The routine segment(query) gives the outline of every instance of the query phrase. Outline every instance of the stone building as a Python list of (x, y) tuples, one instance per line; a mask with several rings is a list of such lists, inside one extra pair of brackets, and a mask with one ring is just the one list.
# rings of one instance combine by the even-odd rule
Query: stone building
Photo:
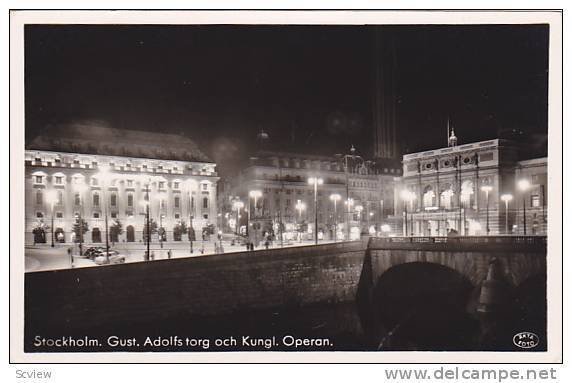
[[(241, 223), (243, 226), (250, 207), (250, 228), (254, 224), (261, 231), (273, 231), (277, 233), (281, 221), (286, 238), (313, 238), (317, 206), (318, 233), (321, 239), (339, 239), (358, 236), (360, 232), (378, 231), (384, 220), (393, 213), (393, 199), (394, 179), (402, 173), (400, 167), (380, 168), (373, 162), (364, 160), (352, 150), (348, 155), (323, 156), (286, 152), (260, 151), (250, 158), (249, 164), (241, 173), (228, 196), (228, 201), (241, 200), (245, 208)], [(318, 177), (323, 181), (317, 188), (317, 204), (314, 200), (314, 187), (307, 181), (312, 177)], [(236, 220), (236, 212), (220, 212)], [(256, 199), (250, 194), (251, 190), (262, 192)]]
[[(66, 242), (79, 241), (79, 217), (86, 222), (88, 230), (81, 239), (88, 243), (106, 242), (105, 219), (107, 215), (110, 241), (138, 242), (143, 240), (144, 224), (148, 202), (150, 219), (157, 223), (157, 233), (151, 238), (156, 241), (161, 227), (165, 232), (163, 240), (188, 240), (188, 236), (180, 233), (191, 225), (198, 234), (201, 229), (217, 223), (216, 188), (218, 178), (215, 165), (189, 138), (171, 134), (114, 129), (91, 123), (77, 123), (47, 128), (46, 133), (35, 138), (26, 145), (25, 156), (25, 185), (26, 243), (50, 242), (52, 219), (55, 242)], [(121, 226), (121, 230), (113, 229)]]
[[(527, 234), (546, 234), (546, 211), (547, 157), (528, 160), (518, 160), (525, 155), (522, 145), (510, 140), (498, 139), (459, 145), (452, 130), (448, 145), (450, 147), (403, 155), (403, 176), (399, 185), (395, 190), (396, 211), (403, 216), (402, 234), (421, 236), (443, 236), (452, 232), (461, 235), (474, 235), (525, 234), (525, 220), (528, 225)], [(524, 213), (526, 209), (526, 221)]]

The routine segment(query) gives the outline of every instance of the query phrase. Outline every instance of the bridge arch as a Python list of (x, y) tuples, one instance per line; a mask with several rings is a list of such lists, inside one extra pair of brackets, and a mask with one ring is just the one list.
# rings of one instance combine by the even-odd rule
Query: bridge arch
[[(391, 335), (384, 335), (387, 339), (391, 338), (391, 348), (400, 349), (415, 347), (426, 350), (431, 349), (454, 349), (471, 348), (479, 325), (467, 310), (474, 297), (475, 286), (466, 276), (454, 269), (437, 263), (417, 262), (406, 262), (392, 266), (376, 279), (372, 294), (371, 301), (377, 322)], [(385, 341), (384, 348), (389, 345)]]

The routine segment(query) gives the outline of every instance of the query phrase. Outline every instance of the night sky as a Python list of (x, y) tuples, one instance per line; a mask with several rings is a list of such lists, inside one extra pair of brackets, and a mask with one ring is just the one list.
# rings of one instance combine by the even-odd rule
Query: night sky
[[(374, 81), (373, 26), (38, 26), (26, 26), (25, 36), (26, 94), (26, 139), (30, 140), (49, 124), (79, 120), (102, 121), (116, 128), (182, 133), (194, 139), (218, 163), (223, 172), (232, 172), (256, 148), (255, 135), (262, 127), (270, 136), (269, 148), (328, 155), (346, 151), (352, 142), (365, 157), (372, 153), (372, 98)], [(498, 137), (500, 131), (519, 129), (536, 143), (547, 131), (548, 27), (539, 24), (518, 26), (409, 26), (381, 27), (381, 37), (391, 34), (396, 40), (396, 71), (399, 143), (404, 153), (446, 146), (446, 118), (451, 119), (461, 143)]]

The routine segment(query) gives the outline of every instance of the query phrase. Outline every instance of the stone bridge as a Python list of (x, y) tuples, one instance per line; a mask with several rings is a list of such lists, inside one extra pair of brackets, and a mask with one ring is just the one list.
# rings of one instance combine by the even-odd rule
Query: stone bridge
[[(130, 326), (138, 321), (145, 324), (181, 317), (186, 318), (226, 315), (278, 308), (296, 308), (357, 302), (356, 307), (374, 307), (379, 301), (376, 291), (381, 287), (390, 292), (402, 290), (407, 292), (416, 280), (400, 277), (395, 271), (411, 265), (419, 268), (416, 272), (424, 278), (443, 271), (453, 282), (440, 286), (443, 296), (455, 294), (455, 278), (460, 278), (464, 289), (490, 298), (497, 280), (504, 279), (513, 290), (536, 276), (546, 276), (546, 237), (475, 237), (421, 238), (417, 237), (374, 238), (351, 242), (255, 251), (87, 268), (25, 273), (25, 318), (26, 347), (33, 352), (30, 342), (34, 334), (43, 333), (55, 336), (73, 331), (84, 334), (95, 328), (114, 328), (120, 324)], [(358, 308), (363, 329), (376, 320), (375, 315)], [(387, 285), (388, 276), (393, 276), (392, 282)], [(487, 287), (487, 279), (492, 285)]]
[(372, 283), (392, 267), (408, 263), (430, 263), (440, 265), (456, 271), (462, 275), (476, 287), (486, 278), (491, 262), (495, 261), (504, 277), (513, 286), (518, 286), (530, 277), (540, 274), (544, 274), (546, 270), (546, 237), (534, 236), (484, 236), (480, 237), (472, 236), (470, 237), (405, 237), (371, 238), (369, 242), (366, 257), (364, 261), (364, 272), (369, 272)]

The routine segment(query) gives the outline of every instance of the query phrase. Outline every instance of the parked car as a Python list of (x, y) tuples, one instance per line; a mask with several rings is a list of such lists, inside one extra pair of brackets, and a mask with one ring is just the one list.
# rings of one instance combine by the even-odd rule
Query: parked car
[(105, 255), (105, 251), (100, 253), (100, 254), (93, 259), (94, 261), (97, 265), (114, 264), (118, 264), (125, 263), (125, 256), (120, 254), (116, 251), (112, 250), (111, 249), (107, 258)]
[(100, 253), (106, 250), (102, 247), (88, 247), (84, 252), (83, 256), (89, 258), (89, 259), (93, 259)]

